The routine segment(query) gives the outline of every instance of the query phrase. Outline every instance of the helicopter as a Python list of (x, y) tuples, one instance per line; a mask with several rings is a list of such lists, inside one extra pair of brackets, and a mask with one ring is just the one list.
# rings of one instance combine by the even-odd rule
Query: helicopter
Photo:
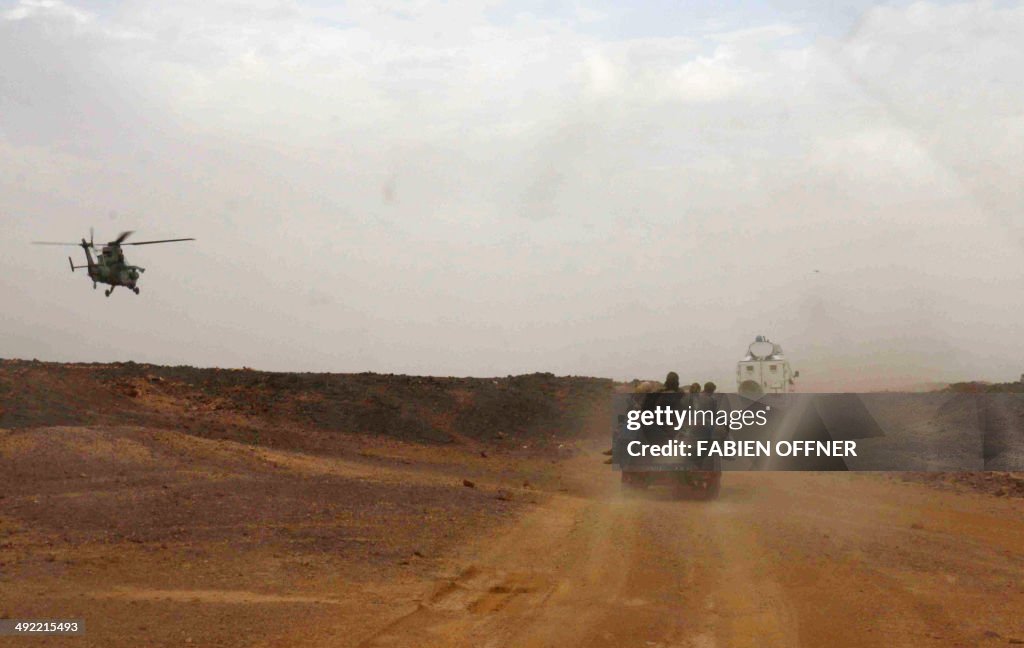
[(125, 243), (126, 239), (133, 234), (133, 230), (123, 232), (115, 239), (102, 246), (94, 261), (90, 250), (96, 250), (93, 240), (93, 233), (90, 227), (90, 238), (87, 242), (83, 237), (79, 243), (71, 243), (40, 241), (33, 241), (37, 245), (68, 245), (81, 247), (86, 255), (86, 264), (76, 266), (71, 257), (67, 257), (73, 273), (76, 269), (86, 269), (95, 290), (98, 283), (107, 284), (111, 287), (103, 292), (108, 298), (117, 286), (124, 286), (138, 295), (140, 290), (137, 284), (140, 274), (146, 272), (144, 268), (128, 264), (121, 248), (128, 245), (145, 245), (196, 240), (192, 238), (181, 238)]

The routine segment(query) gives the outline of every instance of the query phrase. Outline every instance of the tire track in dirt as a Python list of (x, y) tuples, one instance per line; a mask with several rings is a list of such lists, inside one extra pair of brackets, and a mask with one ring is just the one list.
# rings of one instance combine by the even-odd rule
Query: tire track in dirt
[(1024, 622), (1012, 611), (1024, 609), (1024, 513), (1006, 502), (972, 495), (956, 495), (861, 475), (773, 473), (728, 474), (719, 502), (675, 501), (658, 489), (626, 497), (617, 492), (614, 476), (589, 457), (566, 464), (573, 483), (594, 485), (578, 496), (558, 496), (494, 538), (482, 539), (453, 559), (453, 576), (434, 585), (415, 611), (364, 640), (361, 646), (625, 646), (674, 647), (848, 645), (864, 646), (1001, 645), (1024, 635)]

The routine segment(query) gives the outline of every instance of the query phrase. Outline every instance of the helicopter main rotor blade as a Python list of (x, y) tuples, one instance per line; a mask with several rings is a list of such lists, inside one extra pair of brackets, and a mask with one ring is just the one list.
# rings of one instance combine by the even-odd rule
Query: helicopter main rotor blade
[(132, 231), (125, 231), (120, 234), (115, 240), (108, 243), (111, 245), (119, 245), (134, 232)]
[(187, 241), (192, 241), (197, 240), (194, 238), (179, 238), (175, 239), (158, 240), (150, 241), (145, 241), (129, 243), (125, 243), (122, 245), (144, 245), (162, 243), (176, 242)]
[(30, 242), (35, 245), (40, 245), (63, 246), (81, 246), (82, 244), (81, 242), (73, 243), (57, 242), (35, 241)]

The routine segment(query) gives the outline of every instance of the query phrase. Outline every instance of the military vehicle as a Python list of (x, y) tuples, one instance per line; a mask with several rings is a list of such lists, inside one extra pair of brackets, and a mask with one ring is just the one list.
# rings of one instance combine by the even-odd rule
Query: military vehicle
[(132, 230), (123, 232), (114, 240), (102, 246), (94, 261), (91, 251), (97, 249), (93, 242), (93, 234), (90, 228), (90, 238), (87, 242), (83, 237), (79, 243), (71, 243), (38, 241), (32, 243), (42, 245), (80, 246), (86, 255), (86, 264), (76, 266), (71, 257), (67, 257), (72, 271), (85, 268), (95, 290), (99, 282), (111, 286), (104, 293), (108, 298), (117, 286), (125, 286), (137, 295), (141, 292), (137, 284), (140, 274), (146, 271), (143, 267), (128, 264), (121, 247), (131, 245), (145, 245), (196, 240), (192, 238), (179, 238), (125, 243), (126, 239), (133, 234)]
[(680, 412), (690, 407), (707, 410), (711, 404), (719, 411), (723, 402), (695, 402), (692, 396), (679, 391), (666, 390), (647, 392), (638, 390), (628, 395), (622, 394), (616, 400), (616, 422), (613, 431), (612, 463), (621, 471), (621, 488), (628, 493), (645, 490), (652, 486), (668, 486), (675, 498), (713, 500), (719, 496), (722, 476), (722, 466), (720, 457), (693, 458), (676, 456), (663, 456), (638, 457), (630, 454), (628, 449), (631, 441), (639, 441), (660, 446), (667, 443), (680, 443), (694, 449), (698, 438), (704, 438), (695, 425), (686, 425), (677, 430), (675, 425), (647, 424), (629, 429), (627, 410), (644, 410), (653, 411), (659, 408), (666, 408)]
[(800, 376), (798, 371), (794, 372), (784, 354), (781, 346), (770, 341), (767, 337), (760, 335), (749, 345), (747, 355), (737, 363), (737, 392), (747, 398), (756, 399), (767, 393), (783, 393), (795, 391), (795, 379)]

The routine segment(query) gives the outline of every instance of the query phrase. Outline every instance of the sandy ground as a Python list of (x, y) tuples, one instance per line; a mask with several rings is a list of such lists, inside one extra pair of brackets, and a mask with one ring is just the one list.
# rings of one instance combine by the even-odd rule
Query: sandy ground
[[(32, 645), (131, 646), (696, 646), (951, 646), (1007, 645), (1024, 642), (1024, 516), (1021, 500), (935, 490), (924, 485), (859, 474), (727, 474), (719, 501), (676, 501), (657, 489), (638, 495), (620, 494), (615, 473), (599, 462), (595, 442), (574, 458), (542, 470), (540, 462), (520, 462), (540, 486), (516, 487), (503, 471), (482, 472), (474, 489), (410, 460), (400, 468), (217, 445), (209, 453), (252, 453), (303, 482), (323, 474), (372, 486), (373, 498), (349, 503), (327, 483), (289, 496), (331, 510), (245, 521), (222, 511), (218, 529), (184, 519), (164, 537), (150, 526), (148, 537), (83, 536), (83, 522), (70, 521), (64, 537), (41, 532), (54, 523), (27, 526), (36, 499), (57, 510), (84, 492), (58, 492), (5, 498), (0, 536), (5, 570), (0, 606), (8, 616), (56, 616), (85, 618), (89, 633), (79, 638), (34, 638)], [(199, 482), (196, 474), (179, 475), (163, 492)], [(446, 492), (432, 503), (413, 492), (432, 488)], [(211, 478), (225, 493), (236, 492), (223, 475)], [(286, 491), (287, 476), (276, 476), (272, 489)], [(24, 645), (29, 640), (6, 638), (6, 645)], [(416, 499), (413, 508), (402, 509), (402, 500)], [(352, 511), (367, 513), (367, 519), (352, 519)], [(171, 437), (173, 445), (197, 440)], [(273, 499), (267, 491), (252, 496)]]
[[(556, 491), (560, 487), (547, 459), (509, 458), (493, 448), (486, 458), (474, 446), (428, 447), (391, 440), (356, 437), (348, 440), (357, 450), (341, 458), (199, 438), (173, 430), (93, 426), (0, 430), (0, 618), (80, 618), (86, 621), (87, 635), (73, 639), (80, 646), (206, 646), (295, 645), (297, 628), (326, 645), (336, 645), (319, 631), (327, 627), (347, 635), (342, 619), (388, 619), (398, 601), (407, 600), (436, 575), (445, 552), (495, 530), (544, 497), (532, 481)], [(72, 639), (35, 637), (42, 645), (64, 645)], [(0, 638), (0, 645), (25, 639)]]

